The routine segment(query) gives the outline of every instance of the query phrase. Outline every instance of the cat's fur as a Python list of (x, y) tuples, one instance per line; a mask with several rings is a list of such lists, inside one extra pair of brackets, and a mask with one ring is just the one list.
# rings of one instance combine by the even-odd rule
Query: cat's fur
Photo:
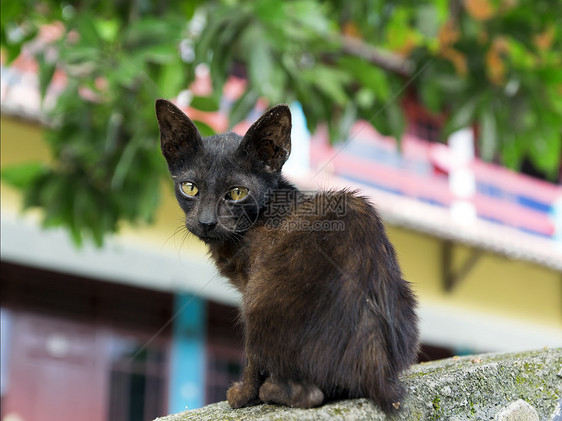
[[(418, 349), (418, 333), (415, 298), (408, 283), (403, 279), (393, 248), (373, 207), (364, 198), (347, 191), (302, 194), (281, 176), (281, 169), (290, 152), (291, 115), (287, 106), (281, 105), (272, 108), (253, 124), (244, 137), (229, 133), (202, 139), (191, 120), (170, 102), (160, 99), (155, 103), (161, 136), (161, 147), (176, 185), (176, 196), (185, 213), (187, 229), (206, 242), (219, 271), (243, 294), (240, 316), (244, 329), (247, 362), (241, 382), (235, 383), (227, 392), (228, 403), (235, 408), (267, 402), (305, 408), (317, 406), (330, 399), (368, 397), (387, 412), (397, 407), (404, 394), (398, 375), (416, 360)], [(249, 195), (238, 203), (230, 201), (227, 192), (233, 187), (249, 188)], [(197, 197), (185, 197), (178, 188), (186, 181), (196, 184), (199, 190)], [(338, 221), (337, 230), (326, 229), (325, 221)]]

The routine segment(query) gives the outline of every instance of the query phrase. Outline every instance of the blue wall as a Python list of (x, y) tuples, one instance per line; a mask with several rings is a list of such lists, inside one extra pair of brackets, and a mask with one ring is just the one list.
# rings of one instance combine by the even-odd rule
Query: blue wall
[(206, 321), (206, 304), (203, 299), (190, 295), (176, 295), (174, 299), (174, 318), (172, 332), (172, 343), (170, 367), (169, 412), (174, 413), (201, 407), (205, 404), (205, 343)]

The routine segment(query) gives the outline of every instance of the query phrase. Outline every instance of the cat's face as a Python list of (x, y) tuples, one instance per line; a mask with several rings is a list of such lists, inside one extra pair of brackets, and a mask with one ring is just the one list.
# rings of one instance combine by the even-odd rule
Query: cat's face
[(260, 210), (263, 206), (268, 189), (275, 187), (275, 177), (265, 177), (261, 174), (246, 170), (241, 162), (243, 158), (237, 153), (242, 137), (230, 133), (207, 138), (202, 141), (204, 147), (195, 153), (194, 159), (187, 160), (188, 164), (173, 173), (176, 196), (186, 216), (186, 226), (188, 230), (206, 242), (220, 241), (244, 232), (256, 222)]
[(286, 106), (278, 106), (265, 113), (248, 131), (244, 138), (232, 133), (216, 135), (203, 139), (189, 118), (169, 101), (157, 100), (156, 109), (161, 135), (161, 146), (174, 182), (176, 197), (186, 216), (186, 228), (207, 243), (219, 243), (228, 239), (238, 237), (256, 222), (265, 203), (268, 191), (276, 187), (281, 176), (279, 171), (290, 153), (290, 135), (291, 123), (290, 112)]

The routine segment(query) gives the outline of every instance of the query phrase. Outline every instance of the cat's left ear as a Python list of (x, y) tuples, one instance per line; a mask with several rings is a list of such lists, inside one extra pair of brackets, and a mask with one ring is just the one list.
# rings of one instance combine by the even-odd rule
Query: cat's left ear
[(200, 134), (194, 124), (185, 113), (171, 102), (164, 99), (157, 99), (155, 105), (156, 113), (160, 131), (161, 145), (161, 149), (171, 172), (175, 172), (191, 160), (202, 147), (202, 139)]
[(261, 116), (249, 129), (243, 138), (239, 147), (239, 151), (245, 156), (262, 165), (268, 172), (279, 172), (290, 155), (291, 147), (291, 115), (288, 105), (281, 104), (273, 107)]

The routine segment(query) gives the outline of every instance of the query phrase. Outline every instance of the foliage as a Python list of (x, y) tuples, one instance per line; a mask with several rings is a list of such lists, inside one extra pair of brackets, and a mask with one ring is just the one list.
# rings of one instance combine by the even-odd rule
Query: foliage
[(559, 69), (562, 62), (562, 34), (560, 27), (562, 12), (549, 1), (465, 0), (463, 10), (456, 19), (449, 18), (439, 29), (436, 40), (420, 43), (411, 54), (426, 54), (436, 58), (428, 70), (420, 75), (417, 90), (424, 104), (433, 111), (449, 110), (446, 133), (474, 123), (479, 131), (480, 152), (483, 158), (490, 160), (498, 153), (506, 166), (517, 169), (523, 158), (528, 157), (536, 167), (554, 178), (557, 174), (562, 153), (562, 95), (562, 73)]
[[(151, 221), (158, 201), (158, 185), (164, 166), (157, 150), (157, 128), (153, 112), (154, 97), (174, 97), (192, 81), (197, 64), (208, 64), (214, 88), (211, 98), (194, 98), (191, 106), (205, 111), (217, 109), (223, 86), (234, 69), (242, 69), (248, 80), (247, 90), (230, 110), (231, 126), (244, 118), (260, 97), (271, 103), (301, 101), (311, 131), (325, 122), (334, 141), (343, 140), (353, 121), (363, 117), (381, 132), (400, 138), (406, 125), (400, 102), (405, 93), (415, 96), (430, 110), (447, 118), (444, 134), (474, 123), (478, 131), (481, 155), (488, 160), (499, 156), (506, 165), (516, 169), (525, 157), (554, 177), (562, 154), (562, 71), (562, 10), (548, 0), (464, 0), (386, 1), (300, 0), (286, 1), (262, 0), (158, 1), (152, 0), (59, 3), (55, 0), (2, 2), (1, 30), (4, 55), (9, 61), (48, 23), (62, 28), (61, 37), (36, 52), (42, 95), (46, 93), (56, 71), (66, 73), (67, 83), (50, 115), (53, 125), (46, 138), (54, 156), (54, 166), (34, 165), (3, 170), (3, 176), (26, 191), (26, 205), (43, 207), (46, 225), (65, 225), (79, 244), (85, 235), (101, 245), (105, 233), (117, 231), (120, 221)], [(409, 72), (391, 71), (387, 61), (406, 62)], [(373, 51), (383, 59), (368, 59)]]
[(15, 27), (23, 34), (22, 41), (37, 33), (42, 25), (62, 22), (61, 36), (50, 44), (38, 49), (40, 90), (44, 97), (57, 69), (66, 76), (66, 85), (58, 97), (55, 108), (47, 112), (54, 125), (47, 130), (46, 140), (54, 156), (54, 166), (28, 165), (27, 177), (21, 177), (21, 167), (3, 169), (3, 177), (25, 190), (25, 205), (43, 207), (45, 226), (67, 226), (77, 244), (81, 244), (85, 235), (101, 246), (105, 232), (116, 232), (120, 220), (137, 221), (151, 221), (159, 199), (160, 175), (166, 174), (157, 147), (158, 130), (154, 122), (153, 102), (156, 96), (174, 96), (188, 83), (190, 67), (183, 63), (178, 52), (178, 45), (186, 26), (184, 16), (194, 12), (185, 9), (180, 2), (176, 5), (182, 13), (174, 13), (147, 2), (84, 2), (61, 6), (59, 2), (2, 2), (2, 17), (6, 17), (5, 3), (12, 9), (12, 21), (2, 21), (3, 39), (7, 39), (7, 49), (10, 59), (18, 55), (22, 42), (9, 42)]

